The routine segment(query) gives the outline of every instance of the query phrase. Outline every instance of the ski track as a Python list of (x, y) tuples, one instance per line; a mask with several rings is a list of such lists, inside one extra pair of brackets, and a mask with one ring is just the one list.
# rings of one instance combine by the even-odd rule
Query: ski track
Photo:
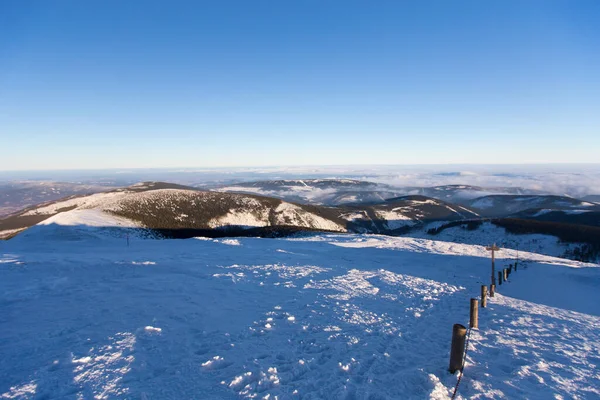
[[(0, 399), (57, 398), (162, 398), (397, 399), (448, 399), (458, 379), (447, 372), (452, 323), (467, 323), (469, 298), (478, 296), (480, 285), (488, 279), (489, 258), (479, 246), (372, 235), (322, 235), (301, 239), (248, 239), (156, 241), (133, 238), (129, 248), (122, 239), (99, 234), (74, 243), (58, 237), (38, 242), (33, 235), (25, 240), (0, 243), (0, 395)], [(471, 347), (458, 398), (600, 398), (600, 310), (597, 293), (588, 304), (568, 303), (573, 311), (544, 305), (553, 302), (542, 294), (549, 287), (579, 290), (582, 297), (598, 291), (599, 270), (588, 264), (529, 254), (528, 266), (517, 273), (480, 314), (480, 329), (472, 332)], [(533, 278), (542, 271), (548, 272), (538, 289)], [(498, 259), (498, 267), (510, 261)]]

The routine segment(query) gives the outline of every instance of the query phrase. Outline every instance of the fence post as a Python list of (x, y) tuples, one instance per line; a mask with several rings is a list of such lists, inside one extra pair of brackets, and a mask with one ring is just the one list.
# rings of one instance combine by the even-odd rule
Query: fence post
[(487, 287), (486, 285), (482, 285), (481, 288), (481, 307), (484, 308), (486, 307), (487, 303)]
[(519, 263), (515, 262), (514, 267), (515, 271), (517, 271), (517, 264)]
[(495, 293), (496, 285), (492, 284), (491, 286), (490, 284), (490, 297), (494, 297)]
[(506, 268), (504, 269), (503, 270), (503, 280), (506, 281), (508, 277), (508, 273)]
[(498, 281), (499, 285), (502, 285), (503, 279), (502, 280), (503, 275), (502, 271), (498, 271)]
[(470, 307), (470, 328), (478, 328), (478, 311), (479, 303), (478, 299), (474, 298), (471, 298)]
[(454, 324), (453, 328), (451, 345), (451, 349), (449, 369), (450, 373), (454, 374), (457, 370), (461, 370), (463, 366), (463, 357), (465, 349), (465, 344), (467, 329), (466, 327), (460, 324)]

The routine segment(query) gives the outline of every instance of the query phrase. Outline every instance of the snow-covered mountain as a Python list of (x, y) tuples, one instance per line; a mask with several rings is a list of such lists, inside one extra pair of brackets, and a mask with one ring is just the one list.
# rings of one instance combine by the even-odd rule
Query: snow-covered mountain
[(469, 205), (472, 200), (481, 197), (495, 195), (542, 195), (547, 193), (531, 189), (526, 189), (518, 187), (484, 187), (468, 185), (441, 185), (443, 186), (402, 188), (407, 194), (416, 195), (420, 195), (434, 198), (457, 204), (465, 205)]
[[(483, 245), (492, 239), (478, 229), (482, 216), (468, 207), (422, 196), (402, 196), (371, 204), (352, 204), (336, 207), (301, 204), (270, 197), (238, 193), (199, 190), (184, 186), (158, 182), (144, 182), (129, 187), (86, 196), (77, 196), (32, 207), (0, 221), (0, 239), (10, 238), (28, 229), (47, 231), (41, 228), (50, 224), (72, 228), (59, 230), (66, 237), (71, 237), (74, 229), (79, 229), (78, 235), (88, 235), (87, 226), (126, 227), (146, 235), (179, 238), (202, 236), (216, 237), (243, 236), (279, 237), (306, 231), (318, 232), (371, 233), (391, 235), (437, 235), (439, 230), (458, 227), (445, 232), (445, 240)], [(529, 243), (528, 234), (542, 235), (557, 246), (536, 248), (536, 252), (585, 260), (595, 260), (600, 252), (600, 234), (598, 205), (566, 197), (546, 196), (488, 196), (473, 200), (473, 204), (483, 206), (488, 205), (497, 213), (509, 213), (512, 218), (492, 221), (503, 233), (495, 236), (493, 241), (500, 240), (508, 234), (515, 235), (507, 247), (522, 248)], [(561, 211), (527, 208), (532, 206), (563, 207)], [(469, 237), (464, 237), (463, 220), (467, 227), (476, 225), (476, 229), (467, 229)], [(526, 210), (518, 213), (512, 212), (521, 208)], [(482, 215), (495, 214), (488, 211)]]
[(515, 195), (491, 195), (474, 199), (465, 203), (468, 207), (474, 210), (482, 216), (487, 217), (503, 217), (512, 215), (527, 210), (582, 210), (586, 211), (595, 210), (600, 210), (600, 205), (592, 202), (579, 200), (571, 197), (548, 195), (529, 195), (525, 196)]
[(272, 226), (290, 226), (315, 230), (346, 231), (345, 221), (337, 216), (337, 212), (322, 208), (298, 205), (271, 198), (248, 195), (202, 191), (160, 183), (144, 183), (131, 187), (87, 196), (75, 197), (33, 208), (0, 222), (0, 229), (17, 229), (27, 227), (30, 221), (37, 223), (58, 214), (68, 214), (88, 217), (83, 211), (90, 210), (125, 219), (140, 227), (162, 231), (191, 229), (200, 230), (215, 230), (223, 228), (251, 229)]
[(422, 196), (404, 196), (390, 199), (371, 206), (356, 206), (352, 208), (353, 212), (344, 218), (352, 218), (353, 223), (362, 223), (362, 227), (369, 227), (365, 232), (387, 233), (400, 231), (401, 232), (406, 231), (406, 228), (433, 221), (453, 221), (474, 218), (478, 215), (461, 206), (452, 205), (443, 201)]
[(437, 220), (451, 221), (476, 216), (464, 207), (450, 205), (441, 201), (417, 196), (398, 198), (370, 206), (327, 207), (293, 203), (274, 198), (247, 194), (198, 190), (182, 186), (163, 183), (146, 182), (130, 187), (87, 196), (77, 196), (31, 208), (0, 221), (0, 236), (11, 236), (28, 227), (61, 213), (70, 213), (69, 224), (77, 217), (88, 217), (80, 211), (93, 210), (129, 220), (141, 228), (147, 228), (168, 236), (187, 237), (201, 235), (217, 236), (237, 234), (262, 234), (285, 228), (316, 231), (390, 233), (402, 228)]
[[(132, 195), (127, 192), (87, 200), (70, 211), (59, 214), (10, 241), (0, 242), (0, 399), (78, 398), (132, 399), (450, 399), (459, 379), (447, 371), (453, 323), (468, 324), (470, 298), (477, 298), (482, 284), (489, 284), (490, 254), (481, 246), (414, 238), (373, 235), (318, 234), (310, 237), (281, 239), (250, 238), (157, 240), (121, 235), (131, 223), (99, 209), (113, 207)], [(577, 398), (600, 398), (600, 377), (597, 372), (600, 345), (599, 266), (520, 251), (520, 267), (479, 312), (479, 328), (471, 330), (465, 367), (455, 398)], [(496, 266), (500, 269), (515, 261), (516, 251), (503, 249), (497, 252)], [(52, 206), (37, 212), (54, 213)]]

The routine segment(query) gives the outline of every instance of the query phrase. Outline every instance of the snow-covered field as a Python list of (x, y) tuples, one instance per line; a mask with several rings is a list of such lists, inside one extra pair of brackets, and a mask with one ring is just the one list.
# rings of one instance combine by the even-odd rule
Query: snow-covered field
[[(292, 239), (231, 239), (147, 240), (132, 237), (128, 247), (125, 238), (91, 227), (83, 237), (64, 236), (65, 225), (45, 224), (0, 245), (0, 399), (54, 398), (201, 399), (227, 398), (306, 399), (449, 399), (458, 377), (447, 372), (452, 323), (467, 323), (469, 301), (489, 279), (489, 256), (484, 247), (420, 239), (364, 235), (322, 235)], [(480, 312), (480, 328), (472, 332), (465, 371), (457, 398), (503, 398), (576, 399), (600, 398), (600, 269), (596, 266), (526, 252), (527, 266), (522, 266)], [(499, 251), (497, 267), (510, 263), (515, 254), (511, 251)], [(85, 216), (100, 226), (108, 224), (97, 216)]]
[(582, 245), (574, 243), (566, 243), (562, 242), (555, 236), (540, 234), (513, 234), (509, 233), (503, 228), (495, 225), (489, 222), (484, 222), (475, 230), (464, 229), (459, 226), (448, 228), (435, 235), (431, 235), (426, 232), (430, 229), (436, 228), (444, 224), (439, 221), (429, 224), (419, 231), (412, 232), (410, 236), (443, 241), (486, 246), (491, 243), (495, 243), (500, 246), (532, 253), (544, 254), (556, 257), (560, 257), (564, 255), (566, 251), (571, 250)]

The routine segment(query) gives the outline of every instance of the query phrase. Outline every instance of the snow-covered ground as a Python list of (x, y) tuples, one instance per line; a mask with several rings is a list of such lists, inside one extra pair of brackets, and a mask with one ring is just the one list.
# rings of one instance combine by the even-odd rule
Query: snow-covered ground
[[(54, 398), (209, 399), (221, 398), (312, 399), (448, 399), (459, 377), (447, 373), (452, 323), (467, 323), (469, 299), (478, 295), (481, 283), (489, 283), (489, 254), (482, 246), (371, 235), (323, 235), (291, 239), (233, 239), (145, 240), (132, 237), (128, 247), (124, 237), (89, 227), (86, 235), (66, 240), (63, 231), (72, 228), (55, 221), (0, 244), (0, 399)], [(480, 328), (471, 334), (470, 348), (458, 398), (563, 398), (600, 398), (600, 269), (596, 266), (526, 252), (527, 266), (522, 266), (480, 312)], [(511, 251), (499, 251), (497, 267), (508, 264), (516, 254)]]

